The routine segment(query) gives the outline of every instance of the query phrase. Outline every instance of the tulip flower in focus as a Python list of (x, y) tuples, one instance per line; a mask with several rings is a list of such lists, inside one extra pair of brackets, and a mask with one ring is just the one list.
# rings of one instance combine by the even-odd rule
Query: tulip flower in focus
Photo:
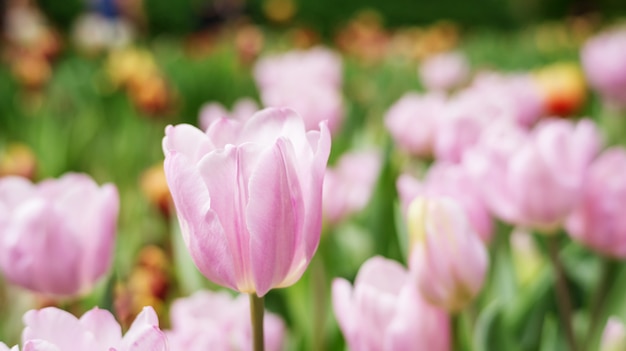
[[(246, 296), (240, 295), (236, 298), (225, 292), (198, 291), (189, 297), (175, 300), (172, 304), (170, 314), (172, 329), (166, 332), (171, 350), (199, 351), (204, 350), (237, 351), (252, 351), (252, 333), (249, 317), (249, 302)], [(266, 312), (264, 316), (264, 335), (266, 350), (271, 351), (283, 350), (283, 343), (285, 331), (285, 325), (279, 316)]]
[(23, 178), (10, 176), (0, 179), (0, 266), (7, 280), (17, 285), (43, 294), (55, 296), (74, 296), (89, 292), (94, 284), (108, 272), (112, 259), (119, 204), (118, 192), (113, 184), (107, 184), (100, 187), (87, 175), (79, 174), (66, 174), (62, 178), (46, 180), (36, 185)]
[(444, 95), (439, 93), (429, 93), (424, 95), (420, 95), (415, 93), (408, 93), (390, 107), (385, 116), (385, 125), (396, 143), (399, 147), (412, 155), (423, 157), (432, 156), (438, 124), (442, 116), (446, 103), (446, 99)]
[(619, 319), (615, 317), (611, 317), (608, 321), (604, 330), (600, 346), (600, 351), (620, 351), (626, 349), (626, 329), (623, 324)]
[(558, 228), (580, 200), (584, 175), (588, 166), (599, 151), (602, 143), (600, 134), (594, 122), (588, 119), (583, 119), (576, 124), (567, 120), (550, 119), (540, 122), (531, 133), (527, 133), (511, 125), (496, 125), (483, 135), (480, 142), (467, 154), (463, 161), (480, 186), (484, 201), (493, 213), (502, 219), (511, 223), (546, 232), (550, 232)]
[(616, 258), (626, 259), (626, 219), (623, 214), (626, 209), (626, 157), (626, 151), (622, 148), (614, 148), (604, 151), (591, 165), (584, 180), (582, 199), (567, 220), (566, 227), (572, 238), (601, 253)]
[(341, 56), (328, 49), (319, 47), (308, 50), (296, 50), (280, 55), (270, 56), (262, 58), (256, 63), (254, 70), (254, 77), (259, 88), (262, 102), (267, 107), (278, 107), (289, 106), (299, 112), (303, 119), (307, 130), (316, 130), (320, 122), (327, 120), (330, 131), (335, 132), (339, 129), (343, 115), (343, 103), (341, 93), (341, 88), (343, 77)]
[(418, 198), (411, 203), (408, 210), (408, 224), (410, 240), (410, 251), (409, 265), (411, 270), (415, 273), (419, 290), (427, 301), (451, 312), (457, 312), (461, 310), (475, 298), (482, 288), (488, 266), (489, 257), (485, 246), (481, 239), (468, 222), (465, 212), (457, 202), (449, 198), (442, 197), (434, 199)]
[(581, 51), (581, 59), (584, 71), (591, 87), (597, 90), (607, 102), (613, 105), (624, 108), (626, 107), (626, 28), (621, 28), (602, 33), (590, 39), (583, 47)]
[(451, 52), (447, 53), (441, 53), (428, 58), (423, 61), (418, 70), (419, 75), (423, 84), (427, 90), (436, 91), (450, 91), (461, 86), (468, 79), (470, 71), (469, 63), (464, 55), (459, 52)]
[(26, 326), (22, 334), (23, 351), (57, 351), (83, 351), (87, 350), (100, 351), (165, 351), (169, 349), (165, 335), (159, 328), (159, 323), (157, 315), (151, 307), (145, 307), (137, 317), (128, 331), (122, 337), (122, 329), (110, 312), (96, 307), (87, 312), (82, 317), (77, 318), (68, 312), (54, 307), (50, 307), (37, 310), (30, 310), (24, 315), (23, 320)]
[(291, 109), (268, 108), (255, 114), (244, 123), (230, 119), (220, 119), (213, 122), (205, 133), (189, 125), (167, 126), (163, 145), (165, 160), (165, 173), (177, 212), (184, 240), (197, 267), (211, 281), (238, 291), (263, 296), (272, 288), (286, 287), (296, 282), (306, 269), (319, 244), (322, 214), (322, 184), (330, 149), (330, 134), (325, 123), (320, 123), (320, 130), (306, 132), (303, 120)]
[(435, 162), (429, 170), (423, 182), (408, 174), (403, 174), (398, 178), (396, 183), (404, 214), (405, 216), (412, 201), (419, 197), (429, 197), (448, 196), (458, 201), (466, 213), (469, 221), (473, 228), (485, 243), (489, 242), (493, 233), (493, 223), (489, 212), (482, 200), (479, 189), (470, 175), (463, 165), (444, 162)]
[(210, 125), (214, 121), (221, 118), (232, 118), (244, 122), (244, 120), (250, 117), (259, 110), (257, 103), (253, 100), (249, 98), (241, 98), (233, 105), (232, 113), (227, 111), (221, 103), (214, 102), (208, 103), (202, 106), (199, 118), (199, 125), (202, 130), (206, 130)]
[(377, 256), (368, 260), (361, 266), (353, 286), (345, 279), (337, 278), (333, 281), (332, 288), (333, 309), (340, 328), (351, 351), (378, 350), (385, 351), (414, 350), (450, 351), (451, 347), (451, 338), (449, 318), (445, 312), (427, 303), (419, 294), (409, 272), (397, 262)]
[(369, 201), (379, 174), (382, 160), (379, 152), (375, 150), (362, 151), (343, 154), (335, 168), (327, 168), (325, 176), (323, 188), (323, 211), (326, 219), (335, 224), (350, 215), (363, 209)]

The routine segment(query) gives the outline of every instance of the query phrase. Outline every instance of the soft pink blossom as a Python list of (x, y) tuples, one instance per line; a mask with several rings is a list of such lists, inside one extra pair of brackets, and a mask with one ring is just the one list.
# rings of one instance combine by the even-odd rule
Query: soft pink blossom
[(485, 103), (491, 105), (500, 118), (510, 118), (519, 125), (527, 128), (531, 126), (545, 113), (542, 93), (539, 86), (535, 81), (530, 74), (521, 73), (509, 74), (503, 74), (492, 72), (484, 72), (475, 77), (470, 88), (477, 96), (480, 95)]
[(530, 134), (510, 125), (497, 125), (484, 135), (479, 144), (466, 155), (463, 161), (480, 185), (483, 198), (492, 212), (505, 221), (543, 231), (551, 231), (558, 227), (569, 214), (580, 199), (582, 192), (582, 182), (586, 169), (601, 148), (601, 137), (595, 124), (590, 119), (584, 119), (577, 123), (565, 120), (550, 119), (540, 122)]
[(422, 83), (428, 90), (439, 91), (448, 91), (458, 87), (467, 81), (470, 71), (469, 63), (465, 55), (459, 52), (446, 52), (430, 57), (423, 61), (418, 70)]
[(231, 118), (239, 120), (243, 122), (246, 119), (250, 117), (259, 110), (257, 103), (253, 100), (249, 98), (241, 98), (234, 103), (232, 110), (232, 112), (227, 111), (223, 105), (217, 102), (212, 102), (204, 104), (200, 110), (199, 123), (201, 129), (205, 130), (216, 120), (222, 118)]
[(306, 132), (301, 118), (293, 110), (269, 108), (258, 112), (244, 123), (230, 119), (220, 119), (211, 124), (205, 133), (189, 125), (167, 126), (163, 145), (165, 160), (165, 173), (177, 212), (184, 240), (197, 267), (211, 281), (238, 291), (263, 296), (272, 288), (286, 287), (296, 282), (305, 270), (317, 248), (320, 237), (322, 214), (322, 184), (330, 149), (330, 135), (325, 123), (320, 124), (320, 130)]
[(588, 171), (584, 181), (582, 198), (566, 222), (566, 227), (571, 237), (591, 248), (603, 254), (622, 259), (626, 257), (626, 210), (626, 150), (617, 147), (605, 151), (593, 162)]
[(411, 202), (418, 197), (430, 197), (447, 196), (453, 198), (458, 201), (463, 208), (472, 226), (484, 242), (489, 242), (493, 232), (493, 225), (490, 213), (483, 202), (479, 189), (473, 178), (463, 165), (437, 161), (429, 169), (423, 181), (421, 181), (408, 174), (402, 174), (398, 179), (396, 183), (403, 210), (405, 214)]
[(296, 50), (282, 54), (264, 57), (258, 61), (254, 69), (254, 76), (259, 89), (262, 102), (267, 107), (288, 107), (293, 109), (301, 115), (308, 131), (317, 129), (320, 122), (327, 121), (331, 132), (335, 132), (339, 129), (343, 115), (343, 103), (341, 94), (342, 76), (342, 63), (339, 55), (325, 48), (318, 47), (308, 50)]
[(449, 198), (441, 197), (439, 198), (418, 198), (411, 203), (408, 210), (408, 224), (410, 240), (410, 255), (409, 264), (411, 271), (416, 275), (418, 288), (426, 300), (435, 305), (452, 312), (456, 312), (462, 309), (477, 296), (483, 285), (487, 272), (489, 257), (484, 243), (468, 222), (465, 212), (457, 202)]
[(158, 318), (152, 307), (144, 307), (143, 311), (138, 315), (128, 331), (123, 337), (121, 327), (110, 312), (96, 307), (77, 318), (68, 312), (54, 307), (49, 307), (38, 310), (27, 311), (23, 319), (26, 326), (22, 334), (22, 351), (82, 351), (86, 350), (95, 351), (165, 351), (169, 349), (165, 335), (159, 328)]
[(381, 167), (381, 154), (376, 150), (366, 150), (353, 152), (342, 155), (335, 167), (327, 169), (324, 180), (323, 201), (323, 210), (326, 219), (335, 224), (350, 215), (363, 209), (369, 201), (374, 189)]
[(93, 285), (107, 273), (112, 261), (119, 204), (118, 192), (113, 184), (107, 184), (100, 187), (87, 175), (79, 174), (67, 174), (60, 178), (45, 180), (38, 184), (32, 184), (29, 180), (19, 177), (7, 177), (0, 180), (0, 267), (8, 281), (25, 288), (44, 294), (59, 296), (72, 296), (89, 292)]
[(385, 116), (385, 125), (397, 145), (402, 149), (412, 155), (424, 157), (432, 156), (437, 131), (437, 127), (443, 117), (444, 109), (446, 105), (446, 100), (445, 96), (439, 93), (430, 93), (423, 95), (415, 93), (407, 93), (400, 99), (390, 107)]
[(581, 51), (581, 59), (584, 71), (591, 87), (595, 88), (609, 103), (626, 108), (626, 28), (620, 29), (614, 29), (597, 35), (586, 42)]
[(332, 302), (334, 312), (349, 349), (353, 351), (381, 351), (414, 350), (449, 351), (451, 347), (451, 336), (448, 314), (426, 303), (417, 291), (416, 286), (408, 271), (396, 262), (377, 256), (368, 260), (361, 266), (353, 287), (346, 279), (336, 278), (332, 285)]
[[(170, 314), (172, 329), (166, 332), (171, 349), (176, 350), (194, 351), (198, 350), (227, 351), (252, 351), (252, 333), (249, 312), (249, 300), (247, 295), (240, 295), (236, 297), (224, 292), (198, 291), (189, 297), (175, 300), (172, 304)], [(285, 326), (280, 317), (266, 311), (264, 315), (264, 333), (265, 349), (269, 351), (278, 351), (283, 349)]]

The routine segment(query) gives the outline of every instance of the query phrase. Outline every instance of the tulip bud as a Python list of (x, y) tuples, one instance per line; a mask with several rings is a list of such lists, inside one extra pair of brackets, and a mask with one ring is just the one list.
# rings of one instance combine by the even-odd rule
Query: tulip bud
[(600, 347), (600, 351), (622, 351), (626, 349), (626, 329), (621, 321), (615, 317), (611, 317), (608, 321), (603, 333)]
[(408, 210), (408, 224), (411, 250), (409, 268), (415, 273), (420, 291), (428, 302), (452, 312), (457, 312), (464, 308), (479, 293), (484, 281), (488, 264), (488, 254), (483, 242), (469, 224), (463, 209), (454, 200), (444, 197), (435, 199), (418, 198), (411, 203)]
[(420, 66), (418, 70), (419, 75), (423, 84), (428, 90), (435, 91), (449, 91), (462, 85), (468, 79), (470, 71), (469, 63), (464, 55), (459, 52), (451, 52), (447, 53), (441, 53), (426, 59)]
[(306, 132), (303, 120), (293, 110), (270, 108), (256, 113), (244, 123), (230, 119), (221, 119), (214, 122), (205, 133), (189, 125), (168, 126), (163, 143), (165, 158), (165, 172), (180, 223), (184, 240), (197, 267), (211, 281), (241, 292), (254, 293), (261, 297), (273, 288), (286, 287), (295, 283), (304, 272), (317, 248), (320, 239), (322, 212), (322, 184), (330, 149), (330, 135), (325, 123), (320, 124), (320, 130)]

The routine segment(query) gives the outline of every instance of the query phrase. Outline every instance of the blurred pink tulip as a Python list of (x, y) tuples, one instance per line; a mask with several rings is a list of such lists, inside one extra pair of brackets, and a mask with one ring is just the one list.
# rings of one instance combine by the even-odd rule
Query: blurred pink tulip
[(423, 183), (408, 174), (402, 174), (397, 181), (397, 187), (403, 210), (406, 215), (409, 206), (412, 201), (418, 197), (431, 197), (448, 196), (456, 200), (463, 208), (473, 228), (485, 243), (489, 242), (491, 238), (493, 230), (492, 220), (489, 212), (482, 200), (479, 190), (472, 177), (462, 165), (444, 162), (435, 162), (429, 169)]
[(626, 329), (623, 323), (616, 317), (610, 317), (603, 332), (599, 351), (622, 351), (626, 349)]
[(342, 155), (335, 168), (327, 168), (324, 180), (323, 201), (323, 211), (326, 219), (332, 223), (336, 223), (350, 215), (363, 209), (369, 201), (373, 191), (380, 171), (381, 163), (381, 154), (376, 150), (366, 150), (368, 151), (353, 152)]
[(259, 60), (254, 69), (254, 76), (258, 86), (263, 104), (267, 107), (286, 107), (293, 108), (302, 116), (307, 130), (314, 130), (318, 128), (319, 123), (326, 120), (330, 131), (334, 133), (339, 129), (343, 115), (343, 105), (341, 93), (342, 77), (342, 66), (341, 57), (328, 49), (318, 47), (306, 51), (296, 50), (280, 55), (269, 56)]
[(601, 138), (594, 122), (586, 118), (575, 124), (570, 121), (553, 119), (540, 122), (530, 134), (510, 126), (498, 125), (484, 135), (479, 144), (466, 155), (464, 162), (481, 187), (483, 198), (491, 211), (502, 219), (517, 225), (548, 232), (558, 228), (580, 199), (584, 172), (598, 152), (601, 146)]
[(465, 212), (456, 201), (449, 198), (442, 197), (435, 199), (418, 198), (411, 203), (408, 210), (408, 224), (410, 240), (410, 252), (409, 266), (417, 278), (419, 290), (427, 301), (451, 312), (457, 312), (461, 310), (478, 295), (481, 289), (487, 272), (489, 257), (485, 246), (478, 235), (469, 224)]
[(419, 294), (414, 283), (406, 269), (396, 262), (378, 256), (369, 259), (359, 269), (353, 288), (347, 280), (338, 278), (333, 281), (332, 290), (333, 309), (339, 326), (351, 351), (381, 351), (414, 350), (448, 351), (451, 347), (451, 335), (448, 315), (443, 311), (426, 303)]
[(435, 55), (423, 61), (418, 70), (419, 76), (423, 84), (427, 90), (438, 91), (449, 91), (460, 86), (467, 81), (470, 73), (470, 67), (466, 57), (461, 52), (448, 52)]
[(521, 126), (527, 128), (531, 126), (545, 113), (542, 93), (539, 86), (529, 73), (518, 73), (505, 75), (493, 72), (484, 72), (475, 77), (469, 90), (482, 97), (481, 100), (486, 104), (491, 105), (492, 110), (499, 115), (500, 118), (507, 118), (511, 119)]
[(445, 96), (439, 93), (432, 93), (421, 95), (414, 93), (407, 93), (388, 110), (385, 116), (385, 125), (396, 143), (400, 148), (413, 155), (424, 157), (432, 156), (437, 131), (437, 127), (443, 117), (444, 108), (446, 105), (446, 100)]
[[(170, 314), (172, 325), (172, 330), (166, 332), (171, 350), (198, 351), (202, 350), (223, 351), (252, 351), (252, 332), (249, 317), (249, 300), (247, 296), (241, 295), (235, 298), (225, 292), (200, 291), (189, 297), (176, 300), (172, 303)], [(278, 351), (283, 349), (285, 327), (281, 318), (274, 314), (265, 312), (264, 317), (264, 331), (265, 349), (269, 351)]]
[(581, 53), (581, 59), (584, 71), (591, 87), (595, 89), (610, 103), (626, 109), (626, 28), (621, 28), (602, 33), (590, 39), (583, 47)]
[(257, 103), (253, 100), (249, 98), (241, 98), (235, 102), (232, 111), (232, 113), (227, 111), (224, 106), (219, 103), (215, 102), (206, 103), (201, 109), (199, 119), (200, 129), (205, 130), (216, 120), (222, 118), (233, 118), (242, 122), (246, 119), (250, 117), (259, 110)]
[(494, 119), (490, 111), (484, 111), (490, 106), (483, 104), (482, 100), (469, 98), (469, 96), (462, 95), (456, 97), (448, 102), (445, 112), (439, 122), (434, 144), (434, 153), (436, 158), (441, 161), (460, 162), (465, 152), (478, 142), (483, 131)]
[(593, 162), (588, 171), (584, 182), (582, 200), (567, 220), (566, 227), (570, 235), (576, 240), (603, 254), (622, 259), (626, 258), (626, 218), (624, 214), (626, 210), (626, 159), (626, 151), (622, 148), (613, 148), (605, 151)]
[(158, 318), (152, 307), (145, 307), (135, 320), (126, 334), (122, 337), (122, 329), (111, 313), (106, 310), (95, 308), (87, 312), (79, 319), (68, 312), (54, 307), (49, 307), (39, 310), (32, 310), (27, 312), (23, 319), (26, 326), (22, 334), (23, 351), (82, 351), (86, 350), (101, 351), (164, 351), (169, 350), (165, 335), (159, 328)]
[(258, 112), (244, 123), (227, 119), (220, 119), (211, 124), (205, 133), (189, 125), (167, 126), (163, 145), (165, 160), (165, 173), (177, 212), (184, 240), (197, 267), (211, 281), (238, 291), (263, 296), (272, 288), (286, 287), (296, 282), (306, 269), (319, 244), (322, 215), (322, 185), (331, 143), (330, 135), (325, 123), (320, 123), (320, 130), (306, 132), (301, 118), (293, 110), (269, 108)]
[(89, 292), (94, 284), (107, 273), (112, 260), (119, 204), (118, 192), (113, 184), (107, 184), (100, 187), (87, 175), (79, 174), (67, 174), (60, 178), (47, 180), (35, 185), (25, 178), (11, 177), (0, 179), (0, 266), (7, 280), (22, 287), (44, 294), (55, 296), (75, 296)]

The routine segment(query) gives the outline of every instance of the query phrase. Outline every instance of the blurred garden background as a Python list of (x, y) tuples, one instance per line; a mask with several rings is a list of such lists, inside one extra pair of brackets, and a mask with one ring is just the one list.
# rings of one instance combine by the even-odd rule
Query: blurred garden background
[[(259, 59), (292, 51), (326, 47), (341, 56), (340, 94), (342, 102), (337, 130), (333, 134), (329, 167), (335, 167), (343, 154), (356, 150), (378, 149), (381, 164), (364, 207), (337, 220), (326, 218), (319, 250), (304, 277), (291, 288), (272, 290), (266, 297), (266, 308), (282, 317), (288, 328), (285, 350), (345, 350), (346, 344), (332, 312), (330, 288), (334, 276), (353, 280), (362, 263), (376, 254), (407, 264), (408, 247), (396, 181), (408, 164), (415, 174), (423, 175), (436, 157), (413, 157), (396, 144), (384, 122), (389, 109), (407, 92), (429, 92), (418, 67), (431, 58), (452, 52), (461, 54), (469, 70), (458, 86), (446, 88), (448, 95), (460, 91), (482, 72), (511, 72), (529, 74), (541, 95), (542, 117), (555, 116), (575, 120), (585, 115), (598, 123), (608, 145), (626, 145), (626, 123), (614, 116), (624, 114), (623, 110), (606, 108), (604, 101), (589, 85), (581, 63), (581, 49), (588, 40), (604, 30), (625, 25), (626, 2), (618, 0), (478, 0), (474, 1), (364, 0), (90, 0), (2, 0), (1, 4), (2, 24), (2, 64), (0, 68), (0, 176), (19, 175), (37, 181), (73, 172), (88, 173), (98, 184), (115, 183), (121, 196), (115, 254), (110, 274), (98, 284), (94, 292), (75, 302), (58, 302), (44, 296), (25, 292), (5, 281), (0, 292), (0, 340), (10, 346), (20, 342), (21, 316), (27, 309), (56, 304), (79, 315), (96, 305), (111, 310), (126, 329), (144, 305), (155, 307), (163, 330), (169, 328), (169, 307), (174, 300), (204, 289), (219, 289), (195, 270), (182, 241), (163, 172), (163, 138), (166, 125), (184, 123), (198, 126), (207, 103), (219, 103), (229, 112), (242, 97), (264, 105), (255, 69)], [(488, 274), (492, 282), (480, 294), (471, 318), (475, 342), (454, 341), (453, 350), (564, 350), (566, 342), (559, 323), (552, 275), (542, 268), (546, 260), (522, 255), (521, 261), (509, 251), (510, 259)], [(574, 310), (587, 309), (602, 262), (583, 247), (564, 237), (564, 254)], [(626, 270), (620, 265), (612, 271), (615, 296), (605, 296), (610, 307), (600, 314), (605, 322), (610, 314), (626, 316), (626, 301), (617, 297), (626, 287)], [(498, 221), (494, 230), (508, 238), (513, 226)], [(575, 323), (577, 330), (585, 331), (589, 317), (585, 316)], [(541, 253), (547, 250), (543, 237), (533, 240)], [(508, 304), (492, 304), (503, 293), (509, 297)], [(309, 104), (325, 103), (323, 97)]]

